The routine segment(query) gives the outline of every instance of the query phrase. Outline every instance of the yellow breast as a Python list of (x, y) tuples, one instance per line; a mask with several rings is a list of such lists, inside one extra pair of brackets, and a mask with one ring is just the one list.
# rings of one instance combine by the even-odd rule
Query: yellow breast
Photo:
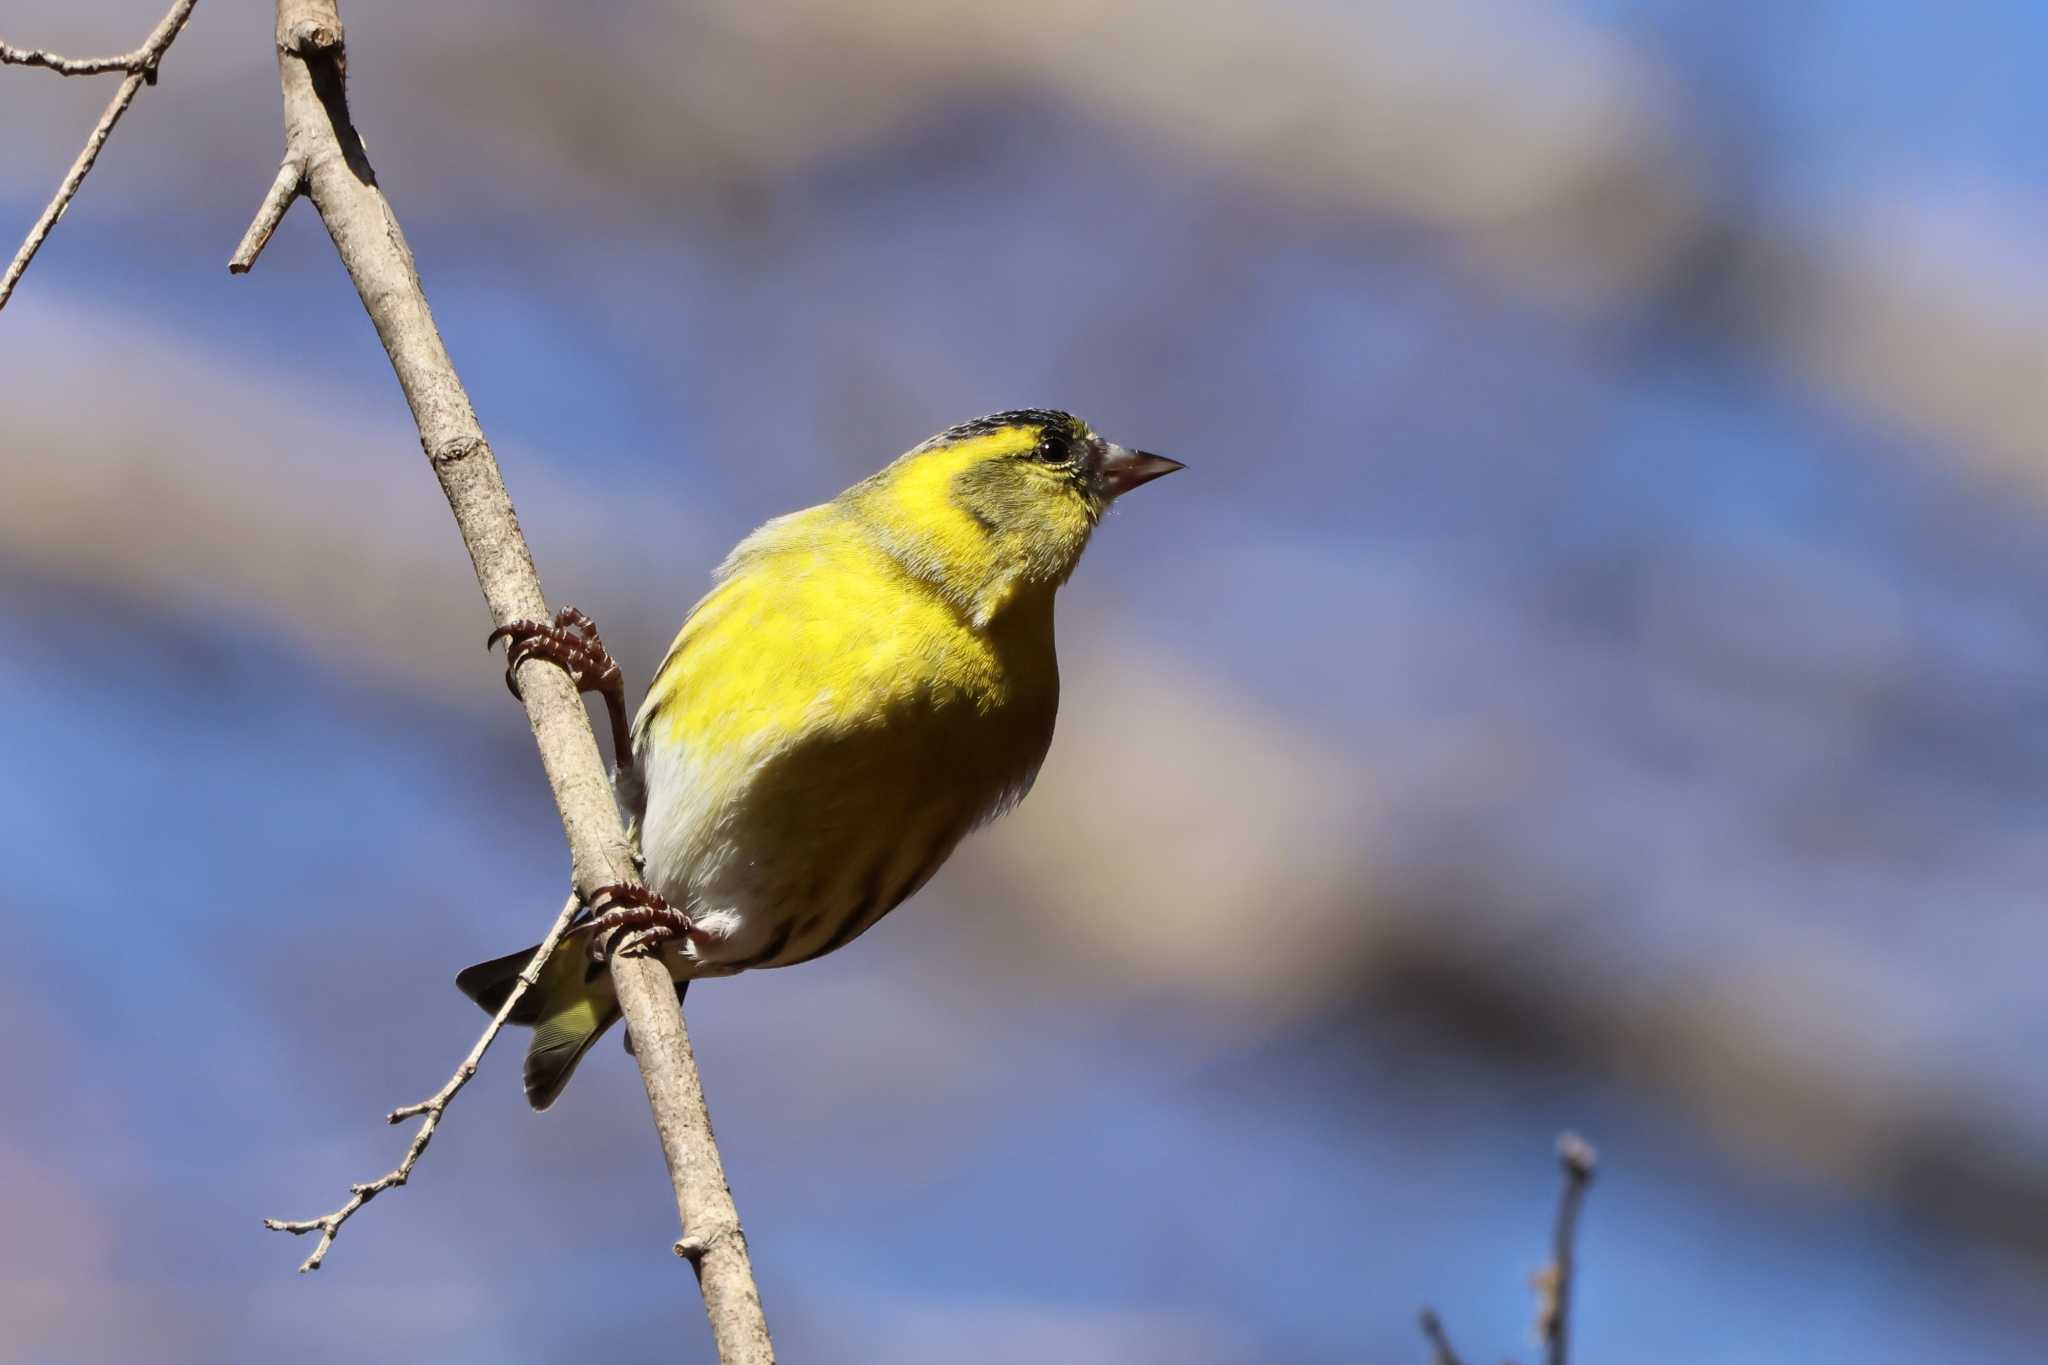
[(1050, 590), (1019, 601), (986, 626), (976, 627), (953, 603), (904, 571), (834, 504), (773, 521), (736, 551), (725, 578), (693, 611), (654, 680), (635, 727), (639, 746), (679, 746), (707, 767), (752, 766), (779, 748), (872, 730), (901, 732), (908, 766), (925, 770), (932, 744), (943, 743), (972, 785), (1026, 783), (1048, 744), (1058, 694)]

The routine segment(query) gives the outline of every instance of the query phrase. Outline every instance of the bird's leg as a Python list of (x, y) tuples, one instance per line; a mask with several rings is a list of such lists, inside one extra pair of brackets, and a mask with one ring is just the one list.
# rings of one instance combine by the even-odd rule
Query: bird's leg
[(634, 763), (629, 724), (626, 711), (622, 671), (607, 650), (591, 617), (574, 607), (565, 607), (548, 623), (526, 620), (515, 621), (494, 630), (487, 639), (487, 649), (503, 638), (507, 643), (506, 684), (516, 699), (520, 695), (517, 679), (518, 668), (529, 659), (543, 659), (556, 664), (569, 674), (580, 693), (597, 692), (604, 697), (612, 730), (615, 761), (620, 774), (631, 773)]
[(592, 956), (601, 959), (608, 956), (630, 936), (632, 952), (643, 952), (668, 939), (683, 938), (702, 945), (713, 936), (698, 928), (687, 914), (669, 905), (663, 898), (637, 884), (619, 883), (597, 888), (589, 902), (596, 916), (590, 923)]

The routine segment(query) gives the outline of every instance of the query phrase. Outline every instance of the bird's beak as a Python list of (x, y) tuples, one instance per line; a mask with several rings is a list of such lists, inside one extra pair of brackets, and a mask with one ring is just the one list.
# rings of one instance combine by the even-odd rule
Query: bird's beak
[(1162, 456), (1129, 449), (1113, 443), (1107, 443), (1100, 466), (1099, 476), (1104, 498), (1113, 499), (1141, 485), (1185, 467), (1182, 463)]

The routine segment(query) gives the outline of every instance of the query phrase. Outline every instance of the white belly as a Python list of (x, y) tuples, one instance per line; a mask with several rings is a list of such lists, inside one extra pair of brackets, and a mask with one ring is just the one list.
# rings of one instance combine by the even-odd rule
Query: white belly
[(844, 946), (925, 884), (974, 825), (1021, 796), (1030, 774), (1006, 787), (995, 775), (964, 771), (964, 756), (976, 749), (936, 731), (921, 752), (906, 753), (902, 740), (871, 732), (818, 741), (724, 773), (694, 762), (676, 745), (641, 754), (648, 792), (640, 834), (649, 886), (693, 917), (706, 936), (669, 950), (677, 975), (708, 976), (800, 962)]

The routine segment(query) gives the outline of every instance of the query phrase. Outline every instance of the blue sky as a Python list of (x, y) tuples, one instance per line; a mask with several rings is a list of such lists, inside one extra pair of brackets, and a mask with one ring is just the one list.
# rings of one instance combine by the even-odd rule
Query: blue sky
[[(1103, 529), (1062, 605), (1066, 703), (1052, 764), (1027, 808), (847, 953), (798, 971), (710, 984), (689, 1013), (765, 1297), (793, 1360), (1420, 1361), (1426, 1301), (1473, 1359), (1525, 1354), (1554, 1188), (1550, 1146), (1568, 1126), (1605, 1162), (1585, 1222), (1578, 1359), (2024, 1361), (2039, 1354), (2048, 1099), (2031, 1043), (2048, 1021), (2038, 986), (2048, 537), (2039, 473), (1998, 463), (2040, 415), (1972, 360), (2025, 349), (2043, 100), (2018, 55), (2039, 47), (2032, 7), (1512, 6), (1514, 35), (1408, 35), (1395, 6), (1276, 20), (1230, 101), (1195, 77), (1203, 27), (1229, 35), (1246, 11), (1215, 5), (1129, 53), (1129, 103), (1091, 94), (1068, 67), (1103, 53), (1022, 42), (1001, 82), (960, 80), (952, 40), (882, 7), (843, 32), (802, 7), (769, 35), (614, 5), (676, 88), (616, 78), (590, 52), (521, 64), (562, 35), (545, 7), (511, 6), (495, 54), (530, 90), (477, 95), (461, 12), (352, 5), (358, 118), (532, 535), (544, 577), (643, 675), (722, 551), (758, 520), (834, 492), (931, 430), (982, 410), (1058, 403), (1191, 469), (1122, 508)], [(607, 1044), (563, 1103), (537, 1119), (519, 1098), (511, 1054), (493, 1057), (408, 1187), (353, 1222), (318, 1276), (290, 1274), (304, 1248), (263, 1232), (388, 1167), (402, 1149), (380, 1114), (436, 1085), (481, 1019), (449, 981), (544, 928), (566, 876), (557, 823), (393, 384), (317, 221), (297, 207), (256, 271), (220, 268), (276, 156), (275, 93), (263, 44), (205, 5), (0, 323), (0, 399), (18, 508), (0, 514), (0, 782), (13, 951), (0, 960), (0, 1361), (710, 1358), (657, 1154), (626, 1059)], [(0, 172), (0, 211), (25, 223), (70, 137), (43, 98), (93, 103), (39, 72), (0, 77), (0, 121), (34, 153)], [(1232, 109), (1269, 110), (1271, 146), (1347, 101), (1413, 121), (1412, 165), (1390, 181), (1375, 146), (1330, 135), (1319, 160), (1230, 141)], [(9, 39), (118, 48), (31, 4)], [(1587, 264), (1640, 252), (1651, 265), (1618, 290), (1580, 289)], [(1089, 842), (1104, 809), (1157, 813), (1121, 847)], [(1597, 89), (1641, 123), (1557, 117)], [(734, 88), (704, 84), (730, 43)], [(1431, 91), (1491, 90), (1477, 112)]]

